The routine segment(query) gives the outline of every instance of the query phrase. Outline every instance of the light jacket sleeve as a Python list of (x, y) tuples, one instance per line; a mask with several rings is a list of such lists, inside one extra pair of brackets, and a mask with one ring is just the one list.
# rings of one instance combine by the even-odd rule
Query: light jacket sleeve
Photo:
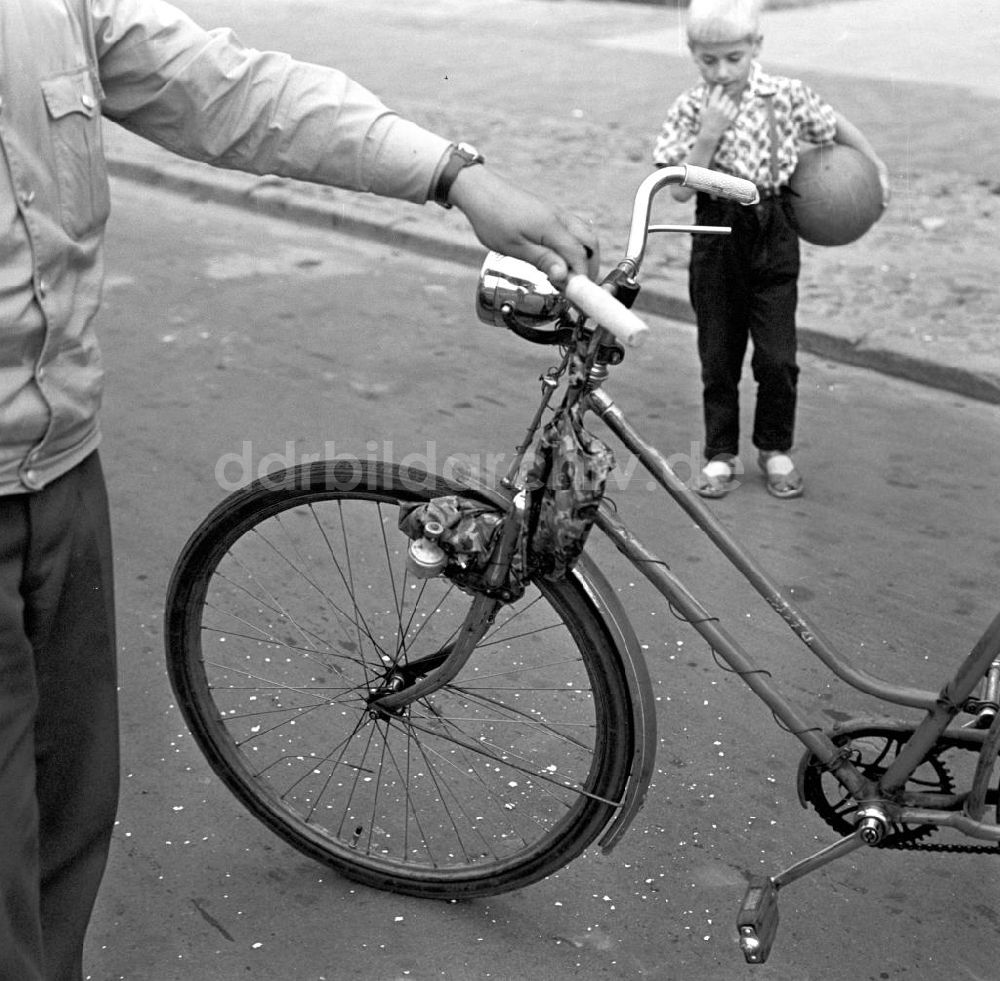
[(91, 0), (104, 114), (122, 125), (180, 155), (232, 169), (289, 177), (423, 203), (430, 196), (432, 180), (449, 142), (403, 118), (383, 105), (372, 93), (336, 69), (297, 61), (287, 55), (246, 48), (229, 29), (205, 31), (179, 10), (159, 0)]

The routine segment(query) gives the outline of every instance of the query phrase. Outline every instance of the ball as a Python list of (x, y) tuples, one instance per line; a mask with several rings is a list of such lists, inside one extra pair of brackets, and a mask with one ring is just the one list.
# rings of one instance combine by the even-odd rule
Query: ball
[(845, 245), (858, 239), (868, 231), (883, 212), (883, 196), (876, 166), (869, 158), (853, 148), (842, 144), (830, 143), (804, 149), (791, 179), (792, 205), (800, 237), (810, 243), (823, 246)]

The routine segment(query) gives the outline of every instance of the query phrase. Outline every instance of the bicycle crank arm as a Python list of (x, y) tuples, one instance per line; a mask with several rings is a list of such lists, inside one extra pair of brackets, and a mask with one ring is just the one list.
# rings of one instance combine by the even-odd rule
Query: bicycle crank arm
[(765, 962), (771, 950), (778, 924), (777, 892), (780, 888), (851, 852), (872, 842), (866, 839), (863, 829), (859, 829), (776, 875), (769, 877), (752, 876), (736, 921), (740, 947), (747, 963), (760, 964)]

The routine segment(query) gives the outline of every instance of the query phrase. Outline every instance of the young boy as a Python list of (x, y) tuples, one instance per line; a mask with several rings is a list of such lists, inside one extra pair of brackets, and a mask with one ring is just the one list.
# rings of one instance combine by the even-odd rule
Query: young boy
[[(759, 187), (761, 202), (751, 209), (698, 192), (695, 218), (698, 224), (731, 226), (730, 236), (693, 235), (688, 289), (696, 317), (702, 372), (706, 462), (694, 486), (703, 497), (720, 498), (737, 486), (739, 429), (739, 383), (748, 340), (753, 339), (752, 369), (758, 386), (752, 438), (769, 493), (781, 499), (801, 496), (804, 483), (789, 454), (793, 444), (797, 381), (795, 318), (800, 257), (788, 185), (798, 159), (798, 142), (838, 142), (855, 148), (876, 162), (886, 202), (889, 194), (887, 169), (860, 131), (799, 80), (764, 73), (757, 60), (762, 41), (759, 24), (759, 0), (690, 0), (687, 29), (688, 44), (703, 81), (677, 98), (671, 107), (655, 145), (653, 159), (659, 167), (683, 163), (710, 168), (753, 181)], [(673, 185), (672, 194), (679, 201), (689, 200), (694, 191)]]

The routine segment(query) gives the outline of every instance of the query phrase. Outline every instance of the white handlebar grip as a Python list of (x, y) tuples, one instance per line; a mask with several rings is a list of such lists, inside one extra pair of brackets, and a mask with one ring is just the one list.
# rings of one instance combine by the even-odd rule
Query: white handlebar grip
[(588, 317), (594, 320), (625, 345), (634, 347), (641, 344), (648, 329), (647, 324), (608, 292), (596, 283), (579, 273), (571, 273), (563, 290), (564, 295)]
[(753, 205), (759, 201), (759, 194), (756, 186), (750, 181), (705, 168), (685, 164), (686, 175), (681, 185), (697, 190), (734, 200), (744, 205)]

